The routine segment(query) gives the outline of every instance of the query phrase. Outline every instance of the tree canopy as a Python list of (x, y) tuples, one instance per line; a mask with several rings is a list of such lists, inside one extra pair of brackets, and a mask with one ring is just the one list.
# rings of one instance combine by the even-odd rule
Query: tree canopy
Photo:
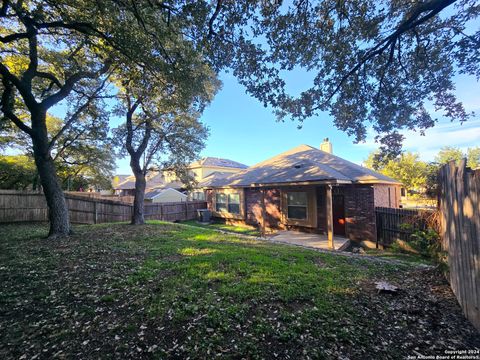
[(175, 174), (187, 184), (191, 183), (187, 168), (188, 164), (195, 159), (203, 148), (208, 133), (206, 127), (199, 121), (199, 117), (205, 105), (209, 103), (218, 89), (219, 83), (214, 73), (209, 66), (201, 63), (194, 73), (187, 77), (176, 77), (167, 82), (162, 74), (152, 74), (138, 71), (138, 67), (127, 67), (116, 72), (115, 76), (119, 87), (117, 113), (126, 120), (123, 124), (114, 130), (116, 138), (124, 153), (128, 154), (130, 158), (130, 165), (135, 178), (135, 191), (132, 224), (143, 224), (144, 197), (146, 188), (146, 175), (153, 168), (162, 170), (167, 169)]
[(385, 164), (381, 164), (378, 166), (374, 166), (374, 158), (377, 152), (372, 152), (364, 163), (366, 167), (380, 171), (384, 175), (391, 177), (402, 182), (407, 190), (418, 190), (426, 187), (427, 175), (427, 163), (420, 160), (420, 154), (408, 152), (402, 154), (398, 157), (390, 160)]
[(452, 160), (458, 162), (465, 158), (467, 159), (467, 165), (473, 169), (480, 167), (480, 147), (469, 147), (465, 153), (461, 149), (449, 146), (441, 148), (435, 157), (434, 161), (428, 162), (420, 160), (420, 154), (416, 153), (406, 152), (395, 158), (387, 161), (379, 161), (377, 156), (379, 151), (372, 151), (363, 163), (365, 167), (378, 171), (385, 175), (393, 178), (402, 182), (408, 191), (414, 190), (422, 192), (431, 197), (436, 194), (438, 172), (440, 167)]
[(458, 163), (464, 158), (468, 159), (467, 160), (467, 166), (473, 169), (480, 167), (480, 147), (474, 147), (468, 148), (466, 152), (464, 152), (459, 148), (448, 146), (446, 146), (441, 148), (439, 152), (435, 158), (435, 162), (441, 165), (445, 164), (452, 160)]
[[(420, 2), (376, 1), (299, 1), (287, 3), (280, 1), (261, 2), (258, 9), (250, 2), (217, 2), (222, 8), (215, 24), (218, 35), (236, 44), (234, 66), (234, 72), (250, 93), (265, 104), (273, 107), (280, 119), (291, 118), (300, 122), (324, 111), (333, 116), (335, 126), (360, 141), (364, 140), (369, 127), (373, 128), (381, 145), (381, 150), (394, 157), (400, 153), (403, 129), (415, 129), (421, 133), (434, 125), (438, 116), (463, 122), (471, 116), (456, 98), (453, 77), (460, 73), (480, 78), (480, 32), (477, 21), (480, 9), (477, 0), (429, 0)], [(312, 75), (313, 82), (297, 95), (288, 92), (287, 72), (300, 68)], [(246, 19), (242, 24), (248, 24), (235, 32), (230, 20), (234, 13)], [(433, 108), (438, 113), (434, 114), (428, 108)]]

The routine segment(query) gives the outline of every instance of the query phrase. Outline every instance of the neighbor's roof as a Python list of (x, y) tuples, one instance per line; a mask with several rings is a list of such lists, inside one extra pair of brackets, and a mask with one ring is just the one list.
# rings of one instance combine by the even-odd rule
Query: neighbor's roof
[[(158, 172), (147, 174), (147, 178), (146, 189), (167, 188), (182, 188), (183, 184), (178, 181), (170, 182), (166, 182), (164, 177), (161, 172)], [(123, 182), (118, 184), (115, 188), (117, 190), (124, 190), (135, 189), (135, 178), (132, 174)]]
[(401, 184), (398, 181), (329, 153), (307, 145), (301, 145), (237, 173), (222, 177), (208, 177), (203, 181), (199, 183), (199, 187), (242, 187), (273, 184), (311, 182), (318, 181), (352, 183), (390, 183)]
[(216, 167), (220, 167), (235, 168), (244, 169), (248, 168), (248, 166), (232, 160), (222, 158), (210, 157), (206, 157), (201, 159), (190, 164), (190, 167), (211, 166)]
[(185, 197), (187, 197), (188, 196), (180, 192), (175, 189), (171, 188), (163, 188), (161, 189), (156, 189), (149, 191), (145, 193), (145, 199), (149, 199), (150, 200), (155, 198), (159, 196), (164, 193), (173, 191), (182, 195)]

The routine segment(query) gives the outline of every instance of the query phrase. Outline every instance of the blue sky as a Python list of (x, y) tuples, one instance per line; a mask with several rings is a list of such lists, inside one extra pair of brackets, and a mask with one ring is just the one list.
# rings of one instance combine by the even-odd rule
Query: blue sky
[[(378, 145), (373, 140), (375, 133), (370, 133), (365, 143), (353, 144), (353, 140), (333, 126), (331, 117), (327, 114), (312, 118), (305, 121), (302, 129), (297, 129), (297, 124), (291, 121), (277, 122), (272, 110), (264, 107), (260, 102), (246, 94), (243, 86), (230, 74), (222, 74), (223, 86), (209, 107), (203, 112), (202, 120), (210, 129), (210, 135), (201, 156), (211, 156), (231, 159), (248, 165), (252, 165), (301, 144), (306, 144), (318, 147), (326, 136), (332, 141), (334, 154), (360, 164)], [(473, 111), (477, 113), (473, 119), (463, 125), (444, 120), (440, 120), (436, 127), (428, 130), (425, 137), (413, 132), (405, 132), (405, 150), (419, 152), (423, 160), (431, 160), (442, 146), (456, 146), (464, 149), (474, 146), (480, 146), (480, 100), (479, 83), (473, 78), (459, 75), (456, 79), (457, 95), (468, 111)], [(295, 72), (289, 76), (289, 90), (295, 93), (309, 86), (310, 77), (307, 73)], [(127, 159), (117, 160), (117, 174), (131, 174)]]

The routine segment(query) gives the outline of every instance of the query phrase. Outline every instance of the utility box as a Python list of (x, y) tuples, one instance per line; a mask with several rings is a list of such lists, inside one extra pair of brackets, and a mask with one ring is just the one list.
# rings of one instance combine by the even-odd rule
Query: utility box
[(211, 214), (210, 210), (206, 209), (198, 209), (197, 212), (197, 221), (204, 223), (209, 223), (211, 219)]

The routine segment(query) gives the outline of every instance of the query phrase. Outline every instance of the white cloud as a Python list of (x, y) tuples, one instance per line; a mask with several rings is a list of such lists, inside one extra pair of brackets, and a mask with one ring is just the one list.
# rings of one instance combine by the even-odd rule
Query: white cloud
[[(469, 147), (480, 146), (480, 120), (475, 120), (464, 123), (463, 125), (457, 122), (445, 122), (439, 123), (434, 127), (425, 131), (425, 137), (418, 132), (412, 131), (404, 131), (401, 133), (405, 136), (404, 145), (404, 150), (420, 153), (421, 158), (428, 161), (433, 160), (439, 149), (445, 146), (449, 146), (458, 147), (465, 151)], [(366, 142), (357, 145), (372, 150), (378, 148), (379, 144), (374, 141), (375, 134), (373, 129), (369, 129)]]

